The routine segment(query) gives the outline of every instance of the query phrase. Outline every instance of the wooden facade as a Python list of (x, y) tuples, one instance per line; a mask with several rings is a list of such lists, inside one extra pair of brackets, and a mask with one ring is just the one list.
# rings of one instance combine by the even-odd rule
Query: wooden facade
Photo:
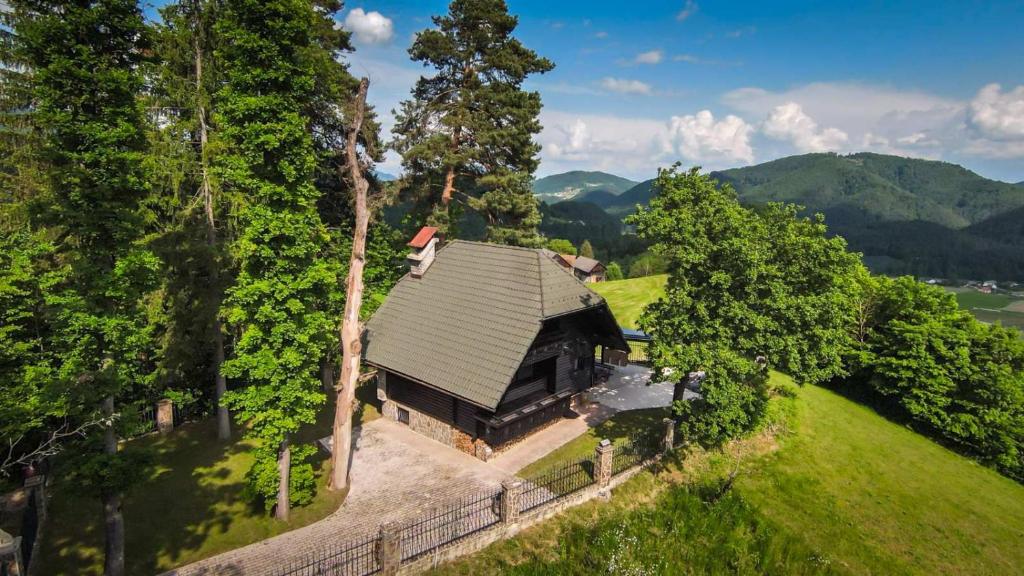
[(385, 397), (399, 405), (399, 410), (412, 409), (456, 429), (474, 441), (481, 440), (489, 446), (496, 448), (523, 437), (539, 427), (570, 414), (572, 398), (594, 384), (595, 352), (602, 329), (600, 311), (586, 310), (572, 314), (546, 320), (495, 410), (491, 410), (430, 386), (382, 368)]

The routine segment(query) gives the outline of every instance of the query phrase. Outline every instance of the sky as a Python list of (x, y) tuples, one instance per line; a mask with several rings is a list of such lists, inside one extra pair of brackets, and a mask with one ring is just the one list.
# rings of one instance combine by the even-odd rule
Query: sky
[[(1024, 1), (1003, 2), (945, 1), (780, 2), (695, 0), (644, 2), (507, 0), (511, 12), (520, 18), (516, 35), (524, 44), (557, 64), (553, 72), (531, 77), (524, 86), (543, 95), (540, 176), (571, 170), (601, 170), (636, 179), (653, 178), (658, 168), (677, 162), (717, 169), (754, 164), (793, 154), (829, 151), (840, 153), (870, 151), (957, 162), (987, 177), (1013, 182), (1024, 181)], [(427, 68), (409, 60), (407, 50), (416, 32), (431, 26), (430, 16), (446, 11), (446, 2), (434, 0), (370, 0), (348, 3), (337, 19), (352, 32), (356, 51), (347, 56), (353, 73), (371, 78), (370, 99), (390, 131), (393, 110)], [(401, 168), (393, 152), (379, 169), (397, 175)]]

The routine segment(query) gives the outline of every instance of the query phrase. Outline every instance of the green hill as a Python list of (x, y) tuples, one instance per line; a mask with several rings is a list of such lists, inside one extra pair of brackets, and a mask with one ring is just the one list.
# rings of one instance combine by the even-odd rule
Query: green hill
[(590, 240), (595, 250), (595, 256), (602, 261), (616, 261), (643, 252), (645, 244), (635, 236), (623, 234), (623, 226), (621, 220), (607, 213), (599, 206), (590, 202), (570, 200), (551, 204), (541, 203), (540, 209), (542, 217), (540, 231), (549, 238), (560, 238), (568, 240), (578, 247), (585, 240)]
[(614, 175), (598, 171), (571, 171), (564, 173), (552, 175), (535, 180), (533, 186), (534, 193), (540, 200), (550, 203), (573, 199), (584, 193), (599, 190), (603, 190), (614, 195), (619, 194), (634, 186), (636, 182)]
[(715, 173), (719, 180), (731, 183), (745, 202), (757, 204), (772, 201), (786, 201), (804, 205), (810, 211), (827, 213), (838, 208), (862, 213), (866, 219), (881, 221), (925, 221), (955, 228), (961, 228), (1024, 205), (1024, 191), (1013, 185), (984, 178), (962, 167), (949, 163), (867, 153), (845, 156), (830, 154), (810, 154), (785, 158), (750, 167), (727, 170)]
[[(862, 252), (870, 266), (878, 272), (961, 278), (1024, 279), (1024, 187), (990, 180), (955, 164), (868, 153), (843, 156), (832, 154), (810, 154), (788, 157), (758, 165), (712, 173), (718, 180), (732, 184), (744, 204), (756, 205), (774, 201), (789, 202), (805, 206), (808, 213), (824, 213), (831, 232), (847, 239), (852, 250)], [(636, 204), (646, 205), (655, 193), (652, 179), (632, 187), (602, 207), (618, 218), (632, 212)]]

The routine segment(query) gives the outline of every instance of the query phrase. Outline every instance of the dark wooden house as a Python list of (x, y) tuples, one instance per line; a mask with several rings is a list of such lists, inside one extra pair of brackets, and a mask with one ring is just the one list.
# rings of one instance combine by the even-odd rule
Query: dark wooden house
[(366, 327), (365, 361), (378, 369), (378, 392), (385, 416), (404, 423), (427, 436), (480, 457), (552, 421), (569, 414), (575, 397), (594, 384), (595, 350), (597, 346), (626, 351), (630, 350), (605, 301), (539, 250), (455, 240), (440, 249), (433, 230), (425, 230), (410, 242), (413, 250), (409, 257), (411, 272), (398, 283)]

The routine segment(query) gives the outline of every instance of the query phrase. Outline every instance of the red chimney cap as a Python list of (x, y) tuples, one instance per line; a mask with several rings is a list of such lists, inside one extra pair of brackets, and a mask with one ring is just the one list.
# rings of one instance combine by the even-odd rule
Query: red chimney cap
[(407, 245), (414, 248), (419, 249), (426, 247), (430, 241), (438, 232), (438, 228), (430, 226), (423, 226), (418, 232), (411, 241), (409, 241)]

